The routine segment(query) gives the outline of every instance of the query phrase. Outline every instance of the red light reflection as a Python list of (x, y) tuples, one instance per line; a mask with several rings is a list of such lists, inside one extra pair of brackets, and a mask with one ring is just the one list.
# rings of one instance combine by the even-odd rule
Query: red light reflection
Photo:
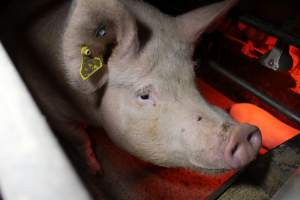
[[(276, 37), (269, 35), (250, 26), (241, 22), (236, 23), (224, 23), (220, 28), (223, 33), (224, 33), (226, 38), (232, 41), (241, 45), (241, 53), (249, 58), (254, 59), (258, 59), (267, 53), (275, 46), (278, 39)], [(293, 60), (293, 67), (289, 72), (293, 79), (295, 80), (296, 84), (293, 88), (289, 88), (294, 92), (300, 94), (300, 50), (294, 46), (290, 45), (289, 52)]]
[(260, 108), (253, 104), (243, 103), (235, 104), (231, 106), (230, 112), (231, 116), (239, 122), (242, 123), (247, 123), (258, 126), (262, 133), (263, 142), (263, 147), (266, 147), (267, 149), (271, 149), (281, 144), (300, 133), (300, 131), (282, 122), (276, 118), (266, 111)]
[(300, 94), (300, 52), (299, 48), (293, 47), (295, 46), (290, 46), (289, 50), (289, 54), (290, 54), (293, 60), (293, 66), (291, 70), (289, 72), (291, 76), (292, 76), (296, 83), (295, 87), (291, 88), (290, 89), (296, 93)]

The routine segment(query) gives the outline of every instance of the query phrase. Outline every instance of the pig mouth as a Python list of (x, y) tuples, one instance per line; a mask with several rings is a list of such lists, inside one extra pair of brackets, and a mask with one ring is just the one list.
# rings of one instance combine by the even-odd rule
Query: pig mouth
[(235, 171), (232, 169), (224, 169), (226, 168), (217, 169), (201, 168), (197, 167), (196, 170), (194, 167), (192, 170), (202, 174), (211, 176), (216, 175), (218, 175), (226, 173), (230, 171)]
[(214, 168), (209, 168), (197, 166), (194, 165), (194, 166), (188, 168), (199, 173), (201, 173), (207, 175), (217, 175), (229, 172), (230, 171), (234, 171), (234, 169), (226, 167)]
[(225, 163), (225, 161), (216, 165), (216, 164), (209, 166), (202, 166), (194, 160), (192, 159), (190, 159), (192, 166), (188, 167), (190, 169), (197, 172), (202, 174), (211, 176), (214, 175), (218, 175), (226, 173), (232, 171), (236, 171), (238, 170), (234, 169)]

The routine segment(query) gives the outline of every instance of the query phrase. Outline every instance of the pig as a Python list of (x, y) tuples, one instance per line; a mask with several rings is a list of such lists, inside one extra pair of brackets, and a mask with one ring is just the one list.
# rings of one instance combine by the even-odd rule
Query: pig
[[(101, 172), (101, 166), (91, 147), (91, 140), (85, 130), (87, 126), (103, 127), (113, 142), (121, 148), (142, 160), (164, 167), (181, 167), (197, 171), (216, 172), (231, 169), (240, 169), (255, 159), (261, 144), (261, 134), (257, 127), (247, 124), (241, 124), (231, 118), (226, 112), (208, 103), (198, 90), (195, 81), (193, 54), (196, 43), (204, 32), (211, 29), (238, 1), (228, 0), (212, 4), (175, 17), (163, 13), (156, 8), (142, 1), (134, 0), (76, 0), (71, 3), (67, 2), (39, 19), (29, 30), (29, 36), (32, 44), (45, 65), (34, 68), (27, 67), (20, 70), (46, 116), (51, 126), (60, 133), (76, 149), (79, 158), (84, 159), (89, 171), (96, 173)], [(93, 55), (103, 55), (104, 66), (93, 74), (88, 80), (83, 80), (80, 75), (80, 68), (82, 60), (81, 48), (85, 44)]]

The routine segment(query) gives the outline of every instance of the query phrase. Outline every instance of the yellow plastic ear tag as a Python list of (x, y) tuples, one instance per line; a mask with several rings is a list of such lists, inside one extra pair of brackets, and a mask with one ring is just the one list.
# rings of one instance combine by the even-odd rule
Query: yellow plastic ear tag
[(88, 80), (92, 75), (103, 67), (103, 58), (102, 56), (98, 57), (92, 57), (91, 52), (91, 51), (87, 46), (83, 45), (82, 47), (81, 45), (81, 54), (82, 58), (80, 71), (80, 75), (83, 80)]

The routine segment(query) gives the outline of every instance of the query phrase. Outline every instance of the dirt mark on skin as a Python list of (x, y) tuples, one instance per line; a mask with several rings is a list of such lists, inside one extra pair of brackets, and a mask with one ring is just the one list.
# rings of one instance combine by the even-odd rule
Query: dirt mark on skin
[[(159, 124), (160, 126), (159, 118), (161, 111), (158, 106), (156, 107), (154, 107), (154, 108), (149, 114), (145, 116), (135, 117), (129, 117), (127, 122), (129, 126), (126, 130), (125, 132), (128, 133), (133, 134), (144, 135), (144, 138), (148, 138), (153, 141), (157, 139), (159, 136), (158, 137), (159, 131)], [(143, 130), (143, 132), (140, 131)]]
[(147, 133), (151, 138), (153, 141), (156, 138), (159, 130), (158, 131), (159, 119), (159, 109), (155, 109), (153, 113), (151, 113), (151, 115), (149, 119), (149, 123), (148, 128), (149, 126)]
[(155, 139), (157, 135), (158, 131), (158, 118), (156, 118), (152, 119), (149, 123), (150, 123), (148, 133), (152, 139)]

